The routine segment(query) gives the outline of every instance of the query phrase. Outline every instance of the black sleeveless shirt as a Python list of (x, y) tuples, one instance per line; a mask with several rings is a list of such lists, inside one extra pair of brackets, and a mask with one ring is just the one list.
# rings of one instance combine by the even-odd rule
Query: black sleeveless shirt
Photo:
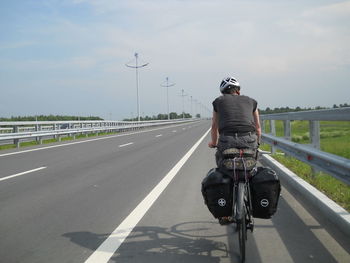
[(219, 133), (237, 133), (254, 132), (256, 131), (255, 124), (253, 116), (253, 112), (257, 109), (257, 101), (247, 96), (242, 95), (224, 94), (213, 101), (214, 112), (218, 113), (218, 117)]

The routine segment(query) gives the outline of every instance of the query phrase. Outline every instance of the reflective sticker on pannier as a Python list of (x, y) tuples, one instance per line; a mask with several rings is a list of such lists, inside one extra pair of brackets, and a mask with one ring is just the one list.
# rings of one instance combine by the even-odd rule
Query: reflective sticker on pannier
[(218, 205), (222, 207), (224, 207), (226, 204), (226, 200), (222, 198), (221, 197), (218, 201)]
[(260, 202), (261, 206), (263, 207), (267, 207), (269, 205), (269, 201), (266, 199), (262, 199)]

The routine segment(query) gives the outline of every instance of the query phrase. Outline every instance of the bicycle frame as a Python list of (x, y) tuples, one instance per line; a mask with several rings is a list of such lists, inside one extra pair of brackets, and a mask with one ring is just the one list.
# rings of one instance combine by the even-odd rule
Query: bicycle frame
[[(253, 220), (251, 210), (252, 212), (252, 206), (250, 189), (249, 184), (249, 177), (246, 169), (244, 169), (244, 179), (240, 178), (235, 168), (235, 164), (237, 157), (233, 159), (234, 164), (233, 165), (234, 169), (233, 170), (233, 178), (234, 182), (233, 187), (233, 209), (232, 214), (235, 221), (237, 230), (239, 234), (239, 243), (241, 258), (241, 262), (245, 262), (245, 243), (247, 239), (247, 229), (253, 230)], [(243, 162), (244, 168), (246, 167), (245, 162), (243, 156), (238, 158)]]
[[(241, 221), (242, 217), (245, 213), (246, 212), (249, 214), (249, 219), (251, 219), (251, 213), (252, 209), (251, 196), (249, 184), (249, 177), (246, 170), (244, 170), (244, 177), (243, 179), (239, 178), (239, 174), (238, 176), (235, 168), (235, 164), (234, 162), (233, 177), (233, 198), (234, 204), (232, 213), (237, 222)], [(236, 159), (240, 159), (244, 162), (244, 158), (242, 157), (237, 158), (237, 157), (233, 159), (233, 163), (234, 161), (235, 163)], [(245, 205), (247, 211), (244, 211), (244, 207)]]

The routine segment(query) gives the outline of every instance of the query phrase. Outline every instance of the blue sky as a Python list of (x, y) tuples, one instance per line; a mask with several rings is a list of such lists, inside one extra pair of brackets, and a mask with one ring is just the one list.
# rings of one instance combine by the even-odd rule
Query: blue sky
[(96, 115), (106, 118), (120, 119), (137, 115), (135, 71), (125, 66), (138, 51), (141, 62), (149, 62), (148, 66), (140, 70), (140, 110), (142, 115), (166, 113), (166, 90), (160, 86), (167, 77), (177, 85), (169, 89), (170, 111), (182, 112), (181, 90), (185, 89), (185, 112), (191, 112), (190, 97), (209, 108), (215, 97), (220, 95), (218, 85), (223, 77), (230, 75), (235, 76), (242, 85), (242, 93), (258, 100), (259, 108), (274, 107), (304, 107), (327, 106), (350, 102), (350, 1), (326, 1), (322, 0), (296, 1), (271, 0), (263, 1), (246, 0), (242, 1), (224, 0), (220, 1), (202, 0), (99, 0), (15, 0), (0, 2), (0, 116), (47, 114)]

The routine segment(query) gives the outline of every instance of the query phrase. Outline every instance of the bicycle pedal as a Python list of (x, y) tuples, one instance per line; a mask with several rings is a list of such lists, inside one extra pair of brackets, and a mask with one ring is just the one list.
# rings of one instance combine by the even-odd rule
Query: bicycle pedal
[(234, 221), (232, 217), (221, 217), (223, 218), (219, 218), (219, 224), (222, 225), (227, 225), (233, 223), (234, 223)]
[(254, 224), (248, 224), (246, 228), (247, 228), (248, 230), (249, 228), (252, 233), (254, 229)]

